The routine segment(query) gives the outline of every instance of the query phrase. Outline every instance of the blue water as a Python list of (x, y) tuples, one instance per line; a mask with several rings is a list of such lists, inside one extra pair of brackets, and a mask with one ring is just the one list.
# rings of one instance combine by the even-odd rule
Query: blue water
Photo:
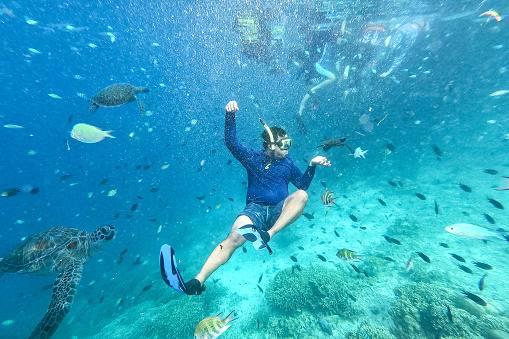
[[(232, 29), (234, 11), (252, 5), (239, 2), (154, 1), (64, 2), (5, 1), (0, 18), (0, 83), (0, 126), (15, 124), (24, 128), (0, 128), (0, 190), (20, 188), (20, 194), (0, 200), (0, 258), (8, 254), (24, 237), (58, 225), (91, 231), (102, 224), (115, 225), (118, 238), (87, 263), (72, 309), (52, 338), (192, 338), (195, 325), (203, 318), (236, 310), (239, 317), (222, 338), (388, 338), (410, 332), (414, 339), (440, 336), (508, 338), (509, 328), (507, 241), (459, 238), (444, 231), (444, 227), (456, 223), (470, 223), (489, 228), (509, 230), (509, 192), (493, 190), (504, 185), (501, 176), (509, 176), (509, 94), (490, 97), (491, 92), (509, 90), (508, 7), (504, 0), (439, 3), (408, 2), (335, 4), (338, 11), (346, 15), (353, 40), (365, 22), (398, 20), (405, 22), (423, 15), (430, 18), (430, 31), (421, 34), (392, 78), (372, 74), (362, 79), (359, 70), (351, 70), (348, 80), (341, 79), (347, 60), (337, 72), (333, 66), (340, 56), (331, 54), (326, 61), (339, 80), (317, 93), (317, 109), (310, 103), (302, 116), (309, 132), (301, 135), (294, 117), (307, 88), (290, 67), (287, 74), (272, 75), (265, 66), (242, 56), (239, 36)], [(306, 213), (315, 214), (313, 221), (302, 217), (272, 240), (275, 255), (254, 251), (248, 243), (207, 281), (207, 291), (198, 298), (175, 293), (159, 277), (158, 250), (165, 242), (175, 247), (185, 277), (191, 279), (217, 244), (226, 237), (236, 216), (244, 206), (247, 175), (223, 143), (224, 107), (231, 99), (238, 102), (237, 124), (240, 141), (252, 147), (261, 147), (259, 118), (285, 129), (294, 142), (290, 154), (302, 171), (313, 156), (324, 155), (332, 162), (331, 168), (319, 168), (310, 189)], [(0, 338), (27, 338), (47, 309), (55, 276), (1, 275)], [(321, 266), (349, 290), (351, 312), (322, 308), (288, 306), (295, 311), (287, 312), (268, 302), (267, 293), (282, 293), (292, 301), (292, 291), (280, 291), (271, 283), (279, 275), (290, 274), (304, 285), (292, 287), (308, 296), (311, 304), (325, 300), (306, 282), (321, 283), (311, 272)], [(136, 102), (115, 108), (101, 108), (90, 116), (87, 99), (108, 85), (124, 82), (148, 87), (151, 92), (138, 95), (152, 114), (140, 117)], [(317, 8), (318, 3), (267, 3), (289, 19), (286, 27), (284, 57), (304, 42), (302, 9)], [(69, 136), (73, 125), (83, 122), (108, 130), (116, 137), (93, 144), (80, 143)], [(367, 150), (366, 159), (352, 157), (346, 149), (316, 150), (322, 140), (346, 137), (349, 145)], [(355, 249), (366, 261), (354, 264), (370, 274), (355, 274), (350, 265), (334, 256), (339, 248)], [(424, 321), (412, 324), (401, 310), (405, 302), (446, 332), (441, 333)], [(326, 217), (320, 197), (324, 190), (320, 181), (336, 194), (339, 207), (331, 210)], [(474, 260), (491, 264), (484, 291), (479, 291), (476, 284), (485, 272), (471, 264)], [(462, 295), (462, 289), (477, 294), (489, 303), (489, 307), (479, 306)], [(460, 271), (450, 252), (464, 256), (473, 274)], [(501, 13), (502, 21), (477, 17), (491, 8)], [(374, 128), (367, 131), (359, 120), (364, 113), (369, 115)], [(295, 263), (288, 258), (294, 254), (303, 271), (288, 273)], [(489, 196), (507, 207), (502, 211), (485, 201)], [(384, 241), (384, 233), (402, 241), (401, 247)], [(427, 253), (432, 263), (424, 263), (414, 252)], [(389, 142), (397, 149), (389, 155), (381, 154)], [(414, 271), (404, 272), (409, 257), (414, 260)], [(457, 183), (467, 184), (473, 192), (462, 192)], [(446, 305), (452, 308), (454, 322), (448, 321)], [(493, 226), (482, 216), (485, 212), (497, 221)], [(498, 170), (496, 176), (484, 173), (485, 168)], [(402, 182), (402, 187), (391, 187), (387, 181)], [(433, 152), (433, 144), (443, 151), (442, 157)], [(415, 193), (425, 194), (427, 201), (416, 199)], [(117, 261), (123, 249), (128, 249), (121, 263)], [(346, 55), (356, 55), (356, 50), (341, 50)], [(439, 204), (439, 215), (434, 213), (434, 200)], [(34, 186), (40, 189), (37, 194), (27, 193)], [(438, 242), (449, 243), (450, 250), (439, 246)], [(378, 261), (386, 255), (395, 262)], [(321, 285), (323, 296), (332, 291)], [(376, 200), (380, 198), (388, 203), (384, 208)], [(442, 291), (429, 296), (423, 290)], [(414, 299), (404, 292), (415, 291)]]

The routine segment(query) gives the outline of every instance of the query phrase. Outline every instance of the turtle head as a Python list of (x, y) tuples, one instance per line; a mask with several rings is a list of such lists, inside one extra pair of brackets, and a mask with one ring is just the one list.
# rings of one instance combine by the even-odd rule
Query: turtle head
[(147, 93), (149, 92), (149, 88), (145, 87), (135, 87), (135, 92), (136, 94), (141, 93)]
[(108, 241), (114, 239), (116, 235), (116, 231), (114, 226), (108, 225), (104, 225), (99, 227), (91, 233), (90, 238), (91, 243), (98, 245), (100, 244)]

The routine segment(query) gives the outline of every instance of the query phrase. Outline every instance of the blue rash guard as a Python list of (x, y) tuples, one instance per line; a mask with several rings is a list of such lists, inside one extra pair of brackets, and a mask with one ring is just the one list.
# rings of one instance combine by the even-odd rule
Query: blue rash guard
[(298, 189), (307, 190), (314, 176), (315, 170), (315, 166), (309, 166), (303, 174), (291, 158), (277, 159), (273, 158), (269, 168), (265, 170), (265, 165), (270, 161), (270, 157), (266, 155), (264, 151), (251, 148), (238, 143), (236, 131), (235, 112), (227, 112), (225, 120), (225, 144), (232, 154), (246, 169), (248, 176), (248, 187), (247, 191), (246, 204), (253, 202), (268, 206), (274, 206), (289, 196), (288, 190), (288, 186), (290, 182), (295, 185)]

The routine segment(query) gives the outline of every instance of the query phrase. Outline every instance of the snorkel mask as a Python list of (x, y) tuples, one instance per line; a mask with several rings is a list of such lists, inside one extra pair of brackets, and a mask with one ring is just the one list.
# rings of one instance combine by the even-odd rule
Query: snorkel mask
[(269, 145), (270, 150), (275, 150), (275, 146), (277, 145), (281, 150), (286, 150), (290, 148), (292, 144), (292, 139), (288, 138), (285, 138), (275, 142), (274, 137), (271, 130), (270, 129), (261, 118), (260, 121), (263, 126), (267, 132), (270, 138)]

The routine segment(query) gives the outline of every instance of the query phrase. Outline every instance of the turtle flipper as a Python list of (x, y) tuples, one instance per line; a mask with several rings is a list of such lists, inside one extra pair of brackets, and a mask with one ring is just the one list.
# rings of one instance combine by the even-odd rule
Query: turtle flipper
[(100, 106), (95, 103), (92, 103), (88, 108), (90, 113), (92, 114), (95, 113), (95, 112)]
[(140, 115), (142, 118), (145, 114), (145, 109), (143, 101), (139, 99), (137, 99), (138, 104), (140, 112)]
[(47, 311), (43, 318), (30, 335), (30, 339), (46, 339), (51, 337), (55, 332), (65, 316), (69, 313), (77, 288), (82, 276), (83, 264), (80, 260), (73, 260), (58, 276), (54, 284), (53, 293), (51, 301)]

